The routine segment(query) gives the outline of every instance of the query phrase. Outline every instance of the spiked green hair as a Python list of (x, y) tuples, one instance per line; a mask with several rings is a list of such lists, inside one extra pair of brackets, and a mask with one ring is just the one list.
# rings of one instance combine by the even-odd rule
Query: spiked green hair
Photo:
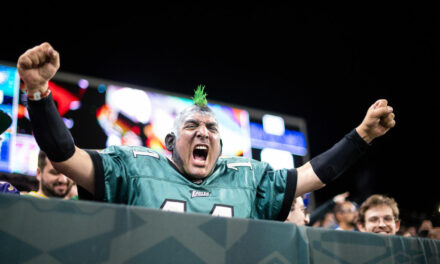
[(207, 94), (204, 91), (205, 86), (203, 85), (198, 85), (196, 91), (195, 89), (194, 97), (192, 97), (194, 104), (191, 105), (184, 109), (179, 113), (174, 121), (173, 127), (173, 131), (172, 132), (177, 136), (179, 135), (179, 131), (184, 120), (188, 115), (197, 112), (210, 115), (217, 121), (217, 118), (214, 113), (213, 110), (208, 107), (207, 104), (208, 103), (206, 98)]
[(207, 105), (207, 101), (206, 97), (207, 95), (204, 91), (205, 86), (203, 85), (198, 85), (196, 90), (195, 91), (193, 99), (195, 105), (202, 107), (206, 107)]

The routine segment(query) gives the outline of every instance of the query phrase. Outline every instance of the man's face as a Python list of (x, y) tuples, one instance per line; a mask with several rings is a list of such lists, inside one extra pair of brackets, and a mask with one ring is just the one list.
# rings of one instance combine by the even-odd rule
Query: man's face
[(306, 208), (304, 205), (303, 199), (301, 197), (297, 197), (295, 201), (295, 203), (288, 216), (285, 222), (288, 222), (293, 223), (300, 226), (305, 225), (309, 223), (309, 217), (308, 217)]
[(400, 221), (396, 221), (393, 215), (392, 209), (386, 205), (379, 205), (369, 208), (365, 213), (365, 224), (359, 223), (358, 226), (359, 230), (363, 232), (369, 232), (383, 234), (391, 235), (395, 235), (398, 230), (399, 230), (400, 226)]
[(341, 222), (354, 225), (355, 223), (357, 213), (355, 205), (352, 203), (347, 201), (342, 204), (341, 209), (338, 213), (339, 216), (338, 219)]
[(63, 198), (70, 190), (73, 184), (72, 180), (59, 172), (54, 168), (48, 158), (46, 156), (46, 164), (42, 171), (38, 169), (37, 173), (37, 177), (40, 182), (42, 191), (46, 196), (51, 197), (56, 197)]
[(173, 151), (173, 160), (178, 168), (193, 177), (201, 179), (209, 176), (212, 172), (220, 155), (221, 150), (220, 139), (218, 128), (218, 124), (214, 116), (203, 112), (194, 112), (186, 117), (183, 121), (176, 139), (175, 149)]

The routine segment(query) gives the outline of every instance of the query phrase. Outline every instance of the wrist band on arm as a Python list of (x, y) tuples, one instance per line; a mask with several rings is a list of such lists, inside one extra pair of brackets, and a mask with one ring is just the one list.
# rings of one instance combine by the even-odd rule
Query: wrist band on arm
[(48, 88), (44, 93), (38, 92), (31, 94), (27, 92), (26, 91), (27, 97), (27, 98), (33, 101), (37, 101), (41, 100), (41, 99), (46, 97), (50, 94), (50, 90)]
[(33, 130), (34, 136), (40, 148), (45, 152), (50, 160), (56, 162), (61, 162), (66, 160), (73, 156), (75, 149), (74, 141), (70, 133), (59, 114), (56, 107), (51, 94), (49, 92), (49, 95), (39, 100), (28, 100), (28, 110)]
[(322, 182), (326, 184), (337, 178), (347, 169), (351, 166), (369, 149), (370, 145), (363, 140), (356, 131), (354, 128), (353, 130), (331, 148), (325, 152), (313, 158), (310, 162), (314, 171)]

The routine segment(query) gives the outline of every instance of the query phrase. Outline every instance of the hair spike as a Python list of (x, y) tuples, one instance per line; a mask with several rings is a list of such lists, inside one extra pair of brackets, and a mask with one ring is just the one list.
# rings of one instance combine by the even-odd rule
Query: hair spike
[(196, 90), (195, 91), (193, 99), (195, 105), (202, 107), (206, 107), (207, 105), (207, 101), (206, 97), (207, 95), (204, 91), (205, 86), (203, 85), (198, 85)]

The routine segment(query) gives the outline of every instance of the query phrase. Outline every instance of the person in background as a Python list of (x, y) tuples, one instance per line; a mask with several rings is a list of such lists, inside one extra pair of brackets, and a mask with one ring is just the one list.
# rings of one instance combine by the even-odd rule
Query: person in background
[(288, 222), (293, 223), (299, 226), (306, 225), (309, 223), (309, 215), (307, 214), (307, 210), (304, 204), (303, 198), (299, 195), (293, 202), (289, 213), (285, 222)]
[(72, 186), (71, 184), (70, 191), (68, 193), (63, 199), (68, 200), (79, 200), (78, 193), (78, 191), (76, 183), (72, 181)]
[(45, 152), (40, 150), (38, 158), (38, 165), (36, 177), (39, 182), (38, 190), (29, 192), (24, 196), (29, 196), (41, 198), (50, 198), (48, 197), (64, 198), (70, 192), (73, 185), (73, 181), (69, 178), (64, 175), (54, 168), (48, 158)]
[(440, 227), (433, 227), (429, 232), (427, 237), (433, 239), (435, 239), (440, 240)]
[(427, 237), (430, 231), (433, 227), (432, 221), (428, 219), (424, 219), (421, 223), (419, 227), (418, 226), (417, 236), (420, 237)]
[(334, 210), (335, 216), (337, 223), (337, 227), (336, 225), (335, 230), (355, 231), (356, 226), (357, 210), (355, 204), (350, 201), (347, 200), (343, 202), (336, 204)]
[(5, 193), (16, 194), (20, 195), (20, 193), (13, 185), (8, 182), (4, 181), (0, 181), (0, 193)]
[[(343, 203), (349, 195), (349, 192), (345, 192), (335, 196), (318, 207), (313, 210), (310, 215), (310, 221), (308, 225), (310, 226), (314, 226), (316, 222), (320, 220), (322, 221), (327, 214), (327, 213), (332, 212), (333, 209), (336, 204)], [(321, 224), (320, 223), (316, 225), (316, 226), (320, 226)]]
[(357, 225), (358, 229), (362, 232), (367, 232), (381, 234), (392, 235), (396, 235), (397, 231), (399, 231), (400, 226), (399, 211), (397, 202), (393, 198), (383, 195), (378, 194), (374, 194), (365, 200), (362, 204), (358, 211), (358, 218)]

